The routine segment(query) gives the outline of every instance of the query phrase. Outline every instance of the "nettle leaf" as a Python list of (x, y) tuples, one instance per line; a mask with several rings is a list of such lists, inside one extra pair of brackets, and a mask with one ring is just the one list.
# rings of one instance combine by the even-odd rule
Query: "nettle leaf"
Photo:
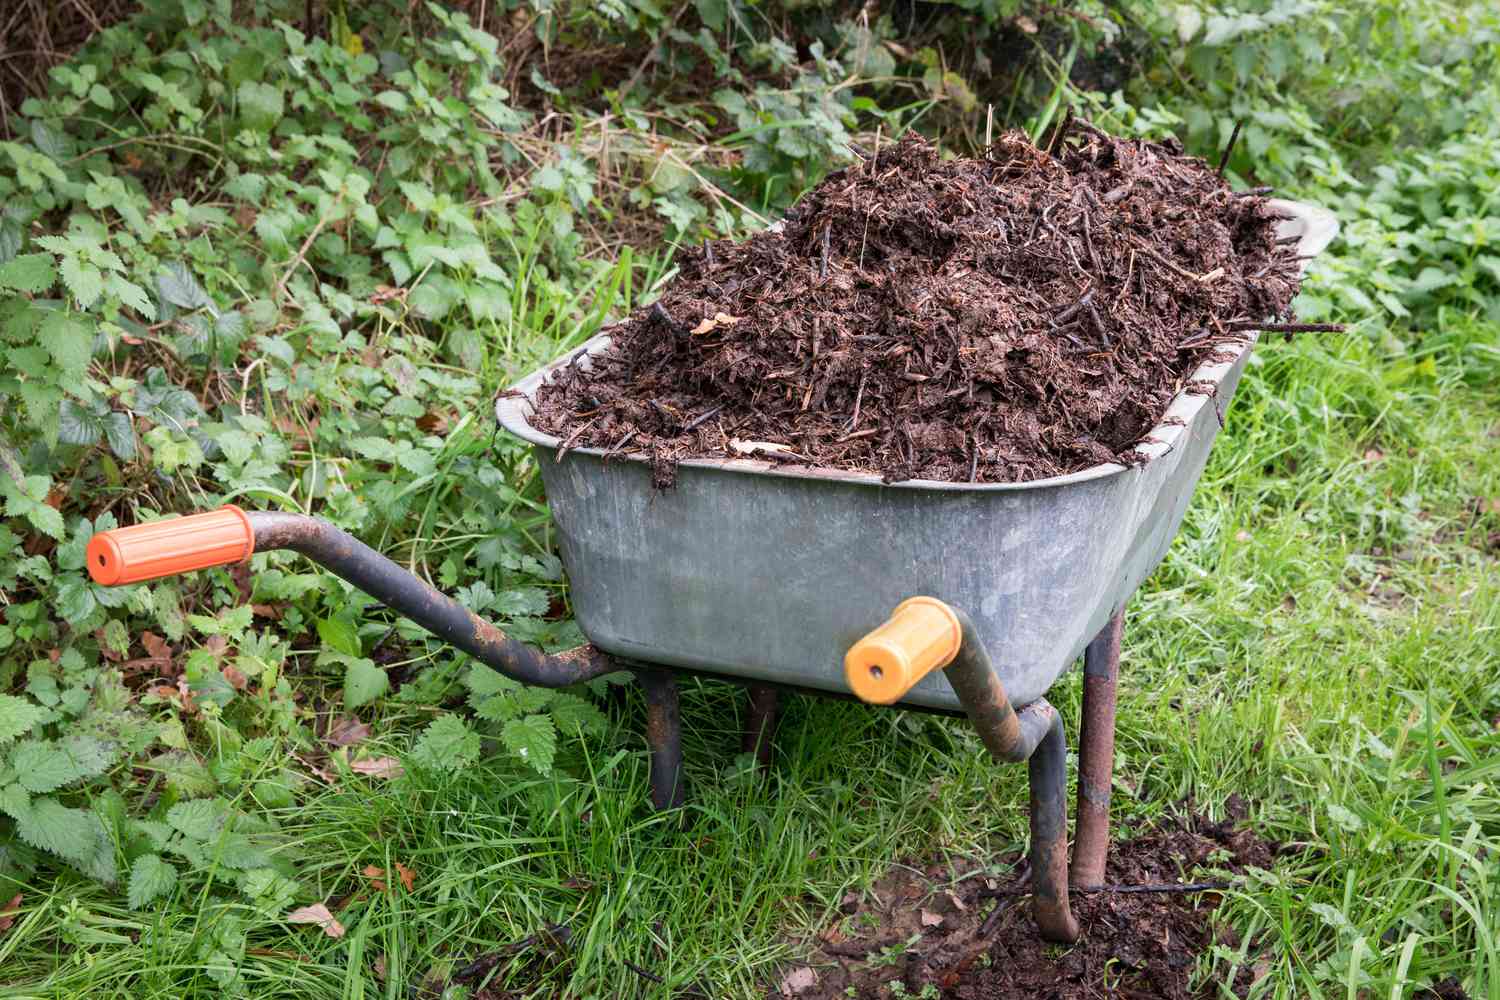
[(551, 718), (545, 715), (533, 715), (522, 718), (512, 719), (504, 724), (501, 731), (501, 741), (509, 749), (543, 775), (551, 774), (556, 750), (556, 731)]
[(555, 692), (547, 707), (558, 729), (566, 733), (581, 731), (587, 735), (601, 736), (607, 733), (609, 727), (607, 718), (594, 704), (578, 696), (562, 692)]
[(53, 791), (82, 778), (96, 776), (108, 769), (111, 756), (100, 741), (91, 737), (73, 737), (64, 741), (29, 740), (16, 745), (10, 759), (10, 765), (17, 773), (19, 783), (30, 792), (39, 794)]
[(48, 714), (45, 709), (27, 700), (10, 695), (0, 694), (0, 744), (6, 743), (26, 733)]
[(413, 762), (427, 769), (448, 772), (456, 772), (470, 766), (478, 760), (480, 749), (480, 737), (458, 716), (448, 714), (439, 717), (427, 726), (412, 749), (410, 757)]
[(16, 831), (26, 843), (71, 861), (82, 861), (95, 853), (96, 839), (100, 824), (98, 817), (86, 810), (66, 807), (51, 798), (33, 799), (29, 809), (16, 818)]
[(76, 255), (68, 254), (63, 256), (60, 269), (64, 284), (75, 299), (80, 309), (88, 309), (97, 301), (103, 292), (104, 282), (102, 273), (98, 267), (83, 261)]
[(214, 839), (219, 833), (228, 818), (228, 814), (219, 801), (212, 799), (199, 799), (176, 803), (171, 807), (166, 816), (167, 823), (190, 839), (202, 842)]
[(384, 670), (374, 664), (371, 660), (363, 658), (350, 658), (346, 665), (344, 684), (344, 702), (346, 709), (352, 710), (370, 703), (388, 690), (390, 681)]
[(42, 322), (39, 332), (39, 339), (55, 362), (68, 375), (79, 377), (86, 371), (92, 357), (93, 337), (93, 328), (91, 323), (78, 315), (57, 310), (49, 312)]
[(176, 886), (177, 872), (175, 868), (156, 854), (145, 854), (135, 860), (132, 866), (128, 886), (128, 901), (131, 909), (141, 909), (153, 901), (169, 893)]
[(45, 253), (35, 253), (17, 256), (0, 266), (0, 287), (32, 294), (38, 294), (51, 288), (56, 278), (56, 271), (52, 255)]

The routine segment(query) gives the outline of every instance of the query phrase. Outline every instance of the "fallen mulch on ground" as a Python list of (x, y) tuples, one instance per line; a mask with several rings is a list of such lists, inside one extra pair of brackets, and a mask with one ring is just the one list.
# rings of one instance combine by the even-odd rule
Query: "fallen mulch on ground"
[[(1198, 957), (1216, 941), (1233, 946), (1238, 943), (1231, 929), (1212, 925), (1212, 912), (1223, 897), (1218, 891), (1074, 893), (1073, 908), (1084, 934), (1074, 947), (1064, 948), (1042, 942), (1029, 915), (1029, 901), (1015, 881), (987, 877), (979, 865), (945, 864), (923, 870), (896, 869), (861, 898), (846, 899), (846, 915), (820, 933), (809, 960), (784, 972), (771, 996), (811, 1000), (889, 997), (897, 981), (908, 995), (966, 1000), (1062, 1000), (1109, 997), (1178, 1000), (1220, 996), (1214, 983), (1192, 992), (1190, 982)], [(1165, 823), (1135, 838), (1112, 845), (1105, 879), (1113, 886), (1159, 886), (1196, 879), (1198, 867), (1234, 873), (1250, 867), (1272, 868), (1279, 847), (1230, 821), (1218, 825), (1197, 817)], [(1246, 967), (1234, 985), (1243, 994), (1256, 972)]]
[(754, 457), (881, 474), (885, 480), (1029, 481), (1113, 461), (1140, 462), (1134, 449), (1184, 388), (1198, 365), (1273, 317), (1286, 316), (1300, 281), (1296, 243), (1276, 240), (1276, 212), (1260, 191), (1233, 192), (1213, 168), (1176, 145), (1114, 138), (1081, 119), (1070, 119), (1046, 150), (1016, 131), (1003, 136), (980, 158), (943, 160), (932, 146), (911, 135), (830, 176), (795, 206), (781, 227), (736, 244), (721, 241), (679, 253), (680, 273), (658, 300), (613, 328), (610, 348), (586, 366), (570, 364), (539, 390), (533, 424), (575, 446), (649, 455), (660, 487), (672, 485), (676, 464), (685, 457)]

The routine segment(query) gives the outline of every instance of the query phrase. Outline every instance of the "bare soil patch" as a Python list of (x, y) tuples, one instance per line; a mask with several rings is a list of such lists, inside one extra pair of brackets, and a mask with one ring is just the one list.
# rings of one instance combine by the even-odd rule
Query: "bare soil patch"
[[(861, 898), (846, 900), (846, 913), (821, 931), (805, 961), (786, 970), (769, 996), (824, 1000), (907, 995), (965, 1000), (1066, 1000), (1108, 997), (1178, 1000), (1219, 995), (1214, 984), (1193, 991), (1190, 980), (1199, 956), (1216, 941), (1237, 945), (1233, 931), (1213, 923), (1213, 912), (1223, 898), (1221, 891), (1117, 891), (1122, 887), (1160, 887), (1228, 878), (1251, 867), (1272, 868), (1280, 847), (1249, 830), (1188, 815), (1111, 846), (1105, 879), (1116, 890), (1074, 894), (1073, 907), (1084, 934), (1075, 946), (1064, 948), (1041, 941), (1031, 920), (1024, 882), (987, 877), (981, 865), (960, 863), (894, 870)], [(1248, 967), (1234, 986), (1247, 988), (1255, 972)]]

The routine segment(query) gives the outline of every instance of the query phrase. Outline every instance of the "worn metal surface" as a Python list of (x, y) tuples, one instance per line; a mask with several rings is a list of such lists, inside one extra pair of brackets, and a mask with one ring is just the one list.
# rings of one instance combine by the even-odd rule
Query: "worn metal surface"
[(642, 667), (635, 672), (644, 693), (647, 707), (646, 738), (650, 752), (650, 775), (651, 797), (654, 808), (661, 810), (681, 807), (685, 801), (685, 789), (682, 773), (683, 762), (679, 692), (676, 679), (670, 671)]
[(1118, 672), (1123, 620), (1123, 609), (1114, 614), (1104, 628), (1086, 647), (1084, 655), (1084, 687), (1079, 746), (1079, 766), (1076, 828), (1070, 878), (1073, 887), (1092, 888), (1103, 884), (1109, 839), (1109, 819), (1114, 751)]
[[(502, 426), (535, 445), (581, 629), (599, 647), (621, 656), (765, 682), (844, 692), (843, 653), (906, 597), (925, 593), (970, 612), (1012, 702), (1021, 706), (1041, 697), (1160, 560), (1180, 523), (1251, 349), (1248, 344), (1227, 361), (1203, 365), (1193, 379), (1217, 385), (1216, 394), (1179, 396), (1141, 450), (1152, 458), (1137, 467), (1103, 465), (1071, 475), (1021, 484), (881, 483), (878, 476), (788, 467), (752, 460), (690, 460), (681, 464), (673, 491), (654, 490), (649, 465), (637, 455), (604, 460), (601, 449), (573, 448), (560, 464), (554, 457), (560, 441), (528, 425), (529, 398), (547, 372), (536, 372), (496, 402)], [(1311, 207), (1282, 202), (1284, 234), (1300, 236), (1299, 252), (1308, 257), (1324, 249), (1338, 228), (1331, 214)], [(902, 703), (950, 710), (962, 707), (943, 672), (934, 672), (909, 692)], [(608, 339), (600, 336), (578, 351), (602, 350)]]
[(1050, 717), (1044, 734), (1028, 761), (1031, 877), (1033, 893), (1033, 916), (1044, 940), (1070, 944), (1078, 939), (1080, 928), (1070, 909), (1067, 843), (1067, 812), (1066, 743), (1061, 717), (1043, 701)]
[(257, 552), (276, 549), (297, 551), (437, 636), (519, 682), (553, 688), (577, 683), (621, 669), (607, 654), (588, 644), (550, 656), (505, 635), (501, 630), (332, 524), (310, 516), (276, 512), (247, 512)]
[(777, 689), (758, 685), (748, 685), (748, 702), (746, 722), (742, 740), (741, 752), (754, 754), (760, 768), (768, 767), (772, 758), (772, 740), (777, 722), (779, 706), (779, 693)]

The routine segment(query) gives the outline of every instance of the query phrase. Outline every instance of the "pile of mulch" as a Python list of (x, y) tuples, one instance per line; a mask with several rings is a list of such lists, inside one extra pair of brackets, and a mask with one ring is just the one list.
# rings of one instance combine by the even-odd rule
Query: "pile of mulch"
[[(1222, 996), (1215, 983), (1193, 991), (1189, 984), (1199, 956), (1217, 942), (1233, 947), (1239, 943), (1231, 929), (1213, 924), (1212, 913), (1224, 896), (1218, 890), (1073, 893), (1072, 906), (1083, 932), (1078, 944), (1065, 949), (1042, 941), (1031, 919), (1025, 885), (992, 877), (975, 865), (949, 863), (923, 869), (895, 869), (860, 898), (846, 899), (846, 914), (821, 932), (807, 961), (784, 972), (771, 996), (810, 1000), (887, 997), (896, 981), (912, 996), (938, 994), (960, 1000), (1069, 1000), (1107, 996), (1177, 1000)], [(1231, 820), (1219, 824), (1193, 816), (1167, 821), (1128, 841), (1112, 844), (1106, 872), (1107, 884), (1130, 887), (1179, 885), (1211, 868), (1213, 879), (1251, 867), (1271, 869), (1280, 848)], [(1253, 957), (1232, 985), (1242, 996), (1257, 975)]]
[(532, 422), (572, 447), (590, 446), (650, 456), (659, 487), (671, 486), (678, 461), (690, 457), (745, 457), (880, 474), (887, 482), (913, 478), (979, 482), (1028, 481), (1110, 462), (1139, 463), (1135, 447), (1186, 387), (1197, 365), (1288, 311), (1300, 283), (1296, 241), (1276, 239), (1277, 212), (1260, 190), (1235, 193), (1203, 159), (1184, 156), (1178, 143), (1117, 139), (1081, 119), (1068, 119), (1043, 149), (1016, 131), (1003, 136), (979, 158), (947, 159), (915, 135), (876, 149), (860, 163), (833, 173), (796, 205), (782, 225), (737, 244), (717, 241), (679, 254), (680, 273), (658, 300), (613, 328), (610, 348), (587, 363), (567, 365), (539, 390)]

